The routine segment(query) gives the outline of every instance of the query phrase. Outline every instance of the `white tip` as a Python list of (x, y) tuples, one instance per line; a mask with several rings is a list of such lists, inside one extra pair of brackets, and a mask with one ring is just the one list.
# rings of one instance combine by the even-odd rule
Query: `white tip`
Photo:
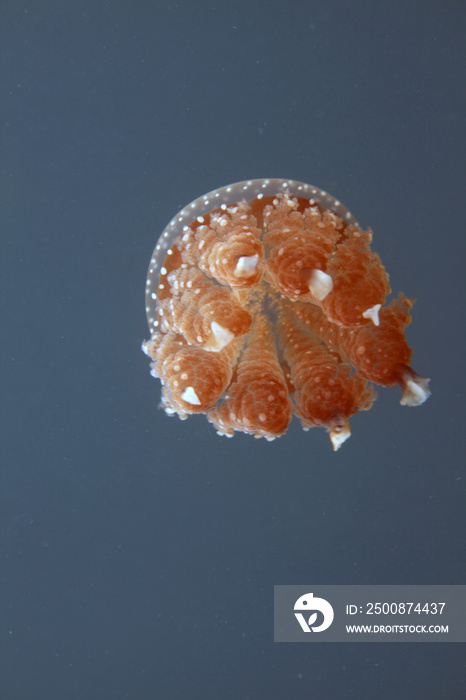
[(339, 414), (331, 421), (329, 435), (334, 451), (337, 451), (341, 446), (350, 436), (351, 432), (348, 419), (343, 414)]
[(232, 332), (225, 328), (215, 321), (211, 322), (211, 334), (203, 346), (203, 349), (213, 352), (218, 352), (221, 350), (233, 340), (234, 336)]
[(362, 316), (367, 319), (369, 319), (373, 322), (375, 326), (379, 326), (380, 322), (379, 317), (379, 311), (381, 307), (381, 304), (377, 304), (372, 307), (368, 308), (367, 310), (362, 313)]
[(151, 339), (143, 342), (141, 348), (146, 355), (155, 361), (157, 349), (159, 344), (159, 336), (154, 335)]
[(333, 281), (331, 276), (319, 269), (315, 269), (311, 271), (308, 282), (309, 290), (318, 301), (322, 301), (333, 289)]
[(192, 405), (200, 405), (201, 403), (193, 387), (190, 386), (185, 389), (181, 395), (182, 400)]
[(257, 267), (260, 255), (256, 254), (251, 256), (241, 256), (238, 260), (234, 273), (235, 277), (242, 278), (246, 278), (254, 276), (256, 272)]
[(412, 407), (420, 405), (425, 402), (431, 393), (428, 387), (429, 380), (431, 379), (420, 377), (417, 375), (414, 377), (407, 379), (403, 385), (403, 394), (400, 403), (402, 405)]

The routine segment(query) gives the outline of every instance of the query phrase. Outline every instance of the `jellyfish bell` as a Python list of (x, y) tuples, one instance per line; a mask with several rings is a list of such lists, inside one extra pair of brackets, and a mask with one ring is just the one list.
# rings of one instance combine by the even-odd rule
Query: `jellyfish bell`
[(325, 427), (336, 451), (350, 435), (349, 416), (372, 405), (375, 395), (372, 384), (403, 387), (403, 405), (420, 405), (429, 395), (428, 380), (417, 376), (409, 365), (411, 353), (403, 331), (410, 321), (411, 302), (402, 295), (385, 305), (389, 289), (388, 276), (378, 256), (371, 249), (372, 231), (363, 231), (351, 213), (336, 198), (311, 185), (290, 180), (268, 179), (236, 183), (201, 196), (179, 212), (162, 232), (151, 258), (146, 285), (146, 310), (151, 338), (142, 347), (151, 360), (151, 373), (162, 381), (162, 404), (168, 414), (185, 418), (192, 413), (204, 413), (220, 434), (231, 437), (237, 431), (272, 440), (284, 434), (294, 413), (304, 428)]

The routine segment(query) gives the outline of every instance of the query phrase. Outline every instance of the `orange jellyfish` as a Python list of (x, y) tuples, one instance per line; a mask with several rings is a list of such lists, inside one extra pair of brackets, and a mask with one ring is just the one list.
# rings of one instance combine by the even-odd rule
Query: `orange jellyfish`
[(146, 287), (146, 310), (151, 337), (142, 347), (151, 360), (151, 373), (162, 382), (162, 406), (169, 415), (177, 414), (182, 420), (195, 413), (204, 413), (220, 435), (232, 437), (235, 430), (271, 440), (284, 434), (294, 413), (306, 430), (317, 425), (327, 429), (335, 451), (350, 436), (349, 416), (370, 408), (375, 398), (373, 384), (402, 387), (401, 405), (418, 406), (429, 397), (428, 379), (418, 376), (409, 365), (412, 352), (405, 338), (405, 327), (410, 323), (412, 302), (402, 294), (386, 304), (390, 281), (378, 255), (371, 250), (372, 232), (362, 230), (350, 212), (331, 195), (311, 185), (289, 180), (265, 179), (241, 182), (215, 190), (192, 202), (175, 216), (159, 238), (150, 262)]

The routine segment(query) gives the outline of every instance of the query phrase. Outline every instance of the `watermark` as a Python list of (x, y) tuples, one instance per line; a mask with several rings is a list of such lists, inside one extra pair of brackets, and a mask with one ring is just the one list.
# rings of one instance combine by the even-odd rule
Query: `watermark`
[(274, 641), (279, 642), (466, 642), (466, 586), (366, 586), (276, 585), (274, 589)]

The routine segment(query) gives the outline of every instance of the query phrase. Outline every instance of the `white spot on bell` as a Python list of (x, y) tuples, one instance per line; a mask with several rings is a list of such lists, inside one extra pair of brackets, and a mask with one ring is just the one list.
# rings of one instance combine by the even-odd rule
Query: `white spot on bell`
[(238, 260), (234, 273), (235, 277), (242, 278), (246, 278), (250, 277), (254, 275), (256, 271), (260, 255), (256, 254), (251, 256), (241, 256)]
[(225, 328), (215, 321), (212, 321), (211, 326), (211, 334), (203, 346), (203, 349), (214, 352), (218, 352), (221, 350), (233, 340), (234, 336), (232, 332)]
[(379, 315), (378, 315), (382, 304), (377, 304), (369, 308), (361, 314), (364, 318), (369, 319), (373, 322), (376, 327), (380, 325)]
[(182, 400), (192, 405), (200, 405), (201, 403), (193, 387), (190, 386), (185, 389), (181, 395)]
[(318, 301), (322, 301), (333, 289), (333, 281), (331, 276), (319, 269), (315, 269), (310, 272), (308, 283), (309, 289), (312, 294)]

